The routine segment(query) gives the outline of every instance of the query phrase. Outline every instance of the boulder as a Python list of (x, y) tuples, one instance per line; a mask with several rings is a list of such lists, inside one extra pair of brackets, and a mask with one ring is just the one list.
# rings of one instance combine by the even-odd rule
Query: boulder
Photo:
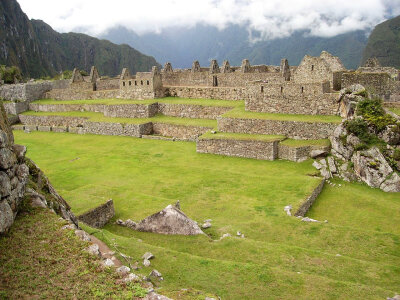
[(0, 151), (0, 168), (5, 170), (8, 169), (16, 164), (17, 160), (16, 156), (10, 149), (6, 148), (1, 148)]
[(328, 152), (326, 150), (316, 149), (311, 151), (310, 152), (310, 157), (315, 159), (316, 158), (323, 157), (327, 156)]
[(93, 255), (98, 256), (100, 257), (101, 255), (100, 250), (98, 244), (92, 244), (85, 250), (88, 252)]
[(374, 147), (370, 149), (362, 151), (357, 151), (353, 156), (351, 160), (354, 165), (354, 171), (358, 178), (359, 178), (370, 186), (376, 188), (380, 188), (384, 181), (389, 181), (383, 187), (388, 190), (396, 186), (398, 180), (398, 176), (389, 177), (393, 174), (393, 170), (388, 163), (384, 157), (380, 152), (378, 148)]
[(139, 282), (141, 281), (140, 277), (133, 273), (129, 273), (129, 274), (124, 280), (126, 283), (131, 282)]
[(142, 260), (143, 259), (149, 260), (155, 257), (151, 252), (147, 252), (142, 256)]
[(181, 211), (173, 205), (168, 205), (165, 209), (146, 218), (136, 225), (136, 229), (137, 231), (151, 232), (163, 234), (180, 235), (192, 235), (203, 234), (197, 223), (189, 218)]
[(14, 144), (13, 147), (13, 151), (16, 155), (17, 159), (19, 162), (23, 162), (24, 160), (27, 149), (26, 147), (22, 145)]
[(397, 173), (393, 172), (392, 175), (381, 184), (380, 189), (381, 189), (386, 192), (400, 192), (400, 177)]
[(158, 294), (154, 292), (150, 292), (144, 299), (145, 300), (173, 300), (165, 296), (161, 295)]
[(354, 152), (354, 148), (348, 145), (347, 144), (347, 137), (346, 140), (346, 146), (343, 142), (343, 137), (347, 136), (348, 133), (343, 124), (342, 122), (334, 131), (333, 134), (329, 137), (331, 144), (331, 150), (332, 154), (340, 159), (345, 160), (349, 160)]
[(130, 269), (130, 268), (126, 266), (122, 266), (118, 268), (117, 267), (116, 272), (119, 274), (123, 276), (127, 275), (128, 273), (129, 275)]
[(14, 215), (12, 210), (7, 201), (3, 200), (0, 200), (0, 233), (2, 233), (8, 230), (13, 223), (14, 219)]
[(108, 258), (106, 259), (102, 262), (103, 266), (107, 267), (111, 267), (115, 265), (113, 261), (110, 259)]
[(11, 191), (11, 182), (9, 178), (6, 173), (0, 171), (0, 199), (10, 195)]
[(86, 241), (91, 241), (90, 235), (84, 231), (82, 230), (76, 230), (75, 232), (76, 236), (78, 236), (81, 240)]
[(397, 125), (388, 125), (390, 126), (386, 126), (384, 130), (378, 134), (378, 137), (385, 141), (387, 144), (391, 145), (395, 145), (400, 144), (400, 130), (399, 130)]

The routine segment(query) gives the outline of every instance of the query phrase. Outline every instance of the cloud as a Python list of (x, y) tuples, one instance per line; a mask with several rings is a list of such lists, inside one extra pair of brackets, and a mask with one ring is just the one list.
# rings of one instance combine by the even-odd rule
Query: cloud
[(150, 32), (159, 32), (165, 28), (177, 26), (190, 27), (199, 24), (206, 24), (215, 26), (222, 29), (231, 24), (246, 26), (250, 32), (259, 32), (257, 39), (270, 39), (289, 36), (294, 32), (299, 30), (306, 31), (311, 35), (325, 37), (330, 37), (351, 31), (368, 29), (387, 18), (400, 13), (398, 0), (200, 0), (139, 0), (73, 0), (65, 1), (43, 0), (18, 0), (22, 8), (30, 18), (41, 19), (48, 23), (56, 30), (61, 32), (76, 31), (84, 32), (93, 35), (98, 35), (115, 26), (124, 26), (140, 34)]

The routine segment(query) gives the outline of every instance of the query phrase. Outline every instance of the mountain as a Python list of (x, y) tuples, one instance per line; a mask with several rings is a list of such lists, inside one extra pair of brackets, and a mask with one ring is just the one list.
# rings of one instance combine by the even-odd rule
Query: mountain
[(364, 51), (362, 61), (365, 62), (369, 58), (376, 57), (382, 66), (390, 66), (400, 68), (400, 16), (391, 19), (377, 25), (371, 33), (368, 40), (366, 47)]
[(15, 0), (0, 0), (0, 64), (15, 65), (20, 68), (24, 77), (33, 77), (52, 76), (64, 70), (71, 70), (75, 67), (89, 72), (91, 65), (96, 65), (101, 75), (114, 76), (121, 73), (122, 67), (127, 67), (133, 73), (140, 71), (149, 71), (153, 65), (160, 66), (153, 57), (145, 55), (127, 45), (117, 45), (105, 40), (100, 40), (84, 34), (72, 33), (65, 33), (61, 34), (55, 31), (47, 24), (39, 20), (29, 20)]
[[(198, 25), (192, 28), (174, 27), (163, 29), (159, 34), (151, 33), (140, 35), (124, 27), (115, 27), (100, 36), (118, 44), (125, 43), (141, 51), (153, 55), (160, 63), (171, 62), (174, 68), (189, 68), (194, 60), (198, 60), (202, 66), (208, 66), (211, 59), (217, 59), (221, 65), (223, 60), (228, 59), (231, 65), (240, 65), (243, 58), (248, 58), (252, 64), (266, 64), (279, 65), (281, 58), (288, 58), (290, 65), (298, 65), (304, 55), (319, 55), (322, 50), (328, 51), (335, 55), (340, 57), (347, 68), (357, 68), (362, 57), (362, 53), (367, 41), (367, 31), (356, 31), (329, 38), (325, 38), (309, 36), (306, 32), (297, 32), (289, 37), (265, 41), (250, 42), (248, 29), (237, 25), (231, 25), (220, 31), (216, 27), (205, 25)], [(251, 32), (252, 38), (259, 36), (259, 32)]]

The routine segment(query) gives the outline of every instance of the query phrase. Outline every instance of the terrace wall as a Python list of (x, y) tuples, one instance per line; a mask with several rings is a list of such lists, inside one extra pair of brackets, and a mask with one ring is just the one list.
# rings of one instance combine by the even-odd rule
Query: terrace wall
[(223, 155), (258, 159), (265, 160), (275, 160), (278, 155), (278, 141), (266, 142), (267, 141), (244, 140), (215, 139), (199, 139), (196, 144), (196, 151), (200, 153), (207, 153), (218, 154)]
[(213, 128), (208, 127), (194, 126), (188, 126), (171, 124), (161, 123), (153, 123), (153, 134), (160, 135), (168, 137), (173, 137), (181, 139), (191, 140), (195, 140), (199, 136)]
[(258, 119), (245, 119), (235, 118), (217, 117), (218, 126), (218, 130), (224, 132), (258, 134), (279, 135), (284, 135), (290, 138), (307, 139), (326, 139), (334, 130), (338, 125), (334, 123), (329, 123), (315, 122), (311, 123), (307, 122), (293, 121), (268, 120)]
[(115, 214), (113, 202), (112, 200), (108, 200), (107, 202), (102, 205), (91, 210), (79, 216), (78, 215), (78, 220), (92, 227), (99, 228), (101, 228), (110, 221), (110, 220)]
[(175, 96), (183, 98), (188, 98), (197, 99), (201, 98), (208, 99), (233, 100), (245, 100), (247, 97), (248, 92), (247, 92), (246, 88), (242, 87), (187, 87), (171, 86), (166, 89), (165, 95)]
[(205, 106), (199, 105), (177, 104), (172, 104), (158, 103), (158, 112), (164, 115), (169, 116), (187, 118), (196, 118), (215, 119), (219, 116), (232, 109), (231, 107), (225, 107)]

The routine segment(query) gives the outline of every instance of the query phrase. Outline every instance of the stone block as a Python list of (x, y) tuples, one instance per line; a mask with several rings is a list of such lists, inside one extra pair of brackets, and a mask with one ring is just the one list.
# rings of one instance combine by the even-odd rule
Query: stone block
[(24, 130), (24, 125), (20, 124), (15, 125), (11, 126), (12, 130)]
[(67, 132), (68, 130), (69, 129), (65, 126), (54, 126), (50, 129), (54, 132)]
[(37, 129), (38, 131), (49, 132), (51, 131), (51, 127), (49, 126), (43, 126), (39, 125), (38, 127), (37, 125)]

